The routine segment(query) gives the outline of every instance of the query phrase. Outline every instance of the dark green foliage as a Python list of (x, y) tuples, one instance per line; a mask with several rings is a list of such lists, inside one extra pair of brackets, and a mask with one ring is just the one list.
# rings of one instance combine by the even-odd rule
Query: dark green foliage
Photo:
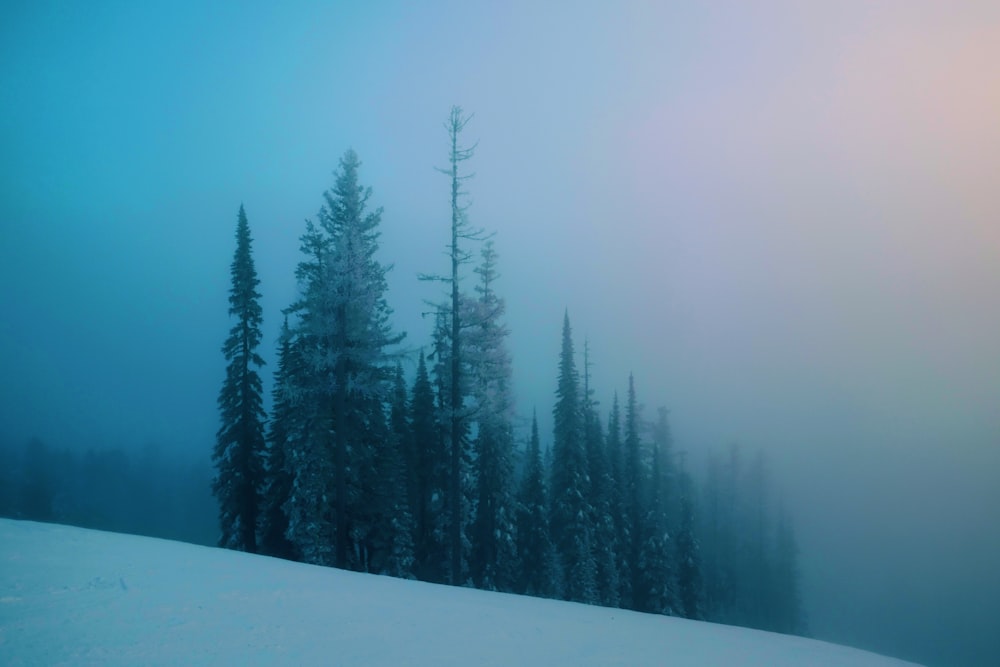
[[(387, 350), (402, 339), (389, 327), (385, 270), (375, 259), (381, 211), (367, 211), (371, 191), (358, 185), (359, 160), (351, 150), (345, 154), (316, 221), (308, 221), (301, 243), (305, 258), (296, 269), (301, 298), (286, 311), (294, 320), (282, 332), (265, 466), (258, 455), (259, 514), (250, 520), (233, 519), (233, 535), (244, 536), (246, 524), (260, 528), (255, 546), (272, 555), (396, 576), (728, 622), (789, 632), (803, 632), (794, 536), (783, 514), (773, 527), (762, 461), (747, 474), (735, 448), (727, 465), (712, 463), (698, 516), (691, 479), (677, 466), (667, 411), (661, 408), (655, 424), (644, 423), (631, 374), (624, 414), (616, 393), (605, 432), (591, 385), (589, 345), (585, 345), (582, 377), (577, 371), (569, 314), (564, 315), (551, 446), (543, 454), (535, 418), (517, 484), (512, 375), (503, 300), (495, 292), (496, 254), (490, 241), (484, 245), (475, 297), (461, 290), (461, 267), (471, 256), (464, 243), (486, 239), (468, 224), (460, 167), (475, 151), (460, 144), (460, 134), (471, 118), (454, 106), (447, 122), (451, 190), (450, 273), (430, 278), (447, 284), (448, 298), (433, 306), (432, 353), (419, 356), (412, 391), (408, 392), (402, 367)], [(254, 362), (259, 322), (255, 288), (248, 234), (234, 261), (233, 314), (248, 312), (246, 358)], [(53, 476), (48, 469), (41, 483), (24, 485), (38, 513), (60, 517), (66, 503), (44, 489)], [(236, 328), (227, 344), (239, 360), (239, 339)], [(245, 404), (259, 419), (259, 396)], [(249, 387), (260, 389), (256, 375), (249, 375)]]
[(609, 513), (612, 519), (614, 530), (615, 562), (619, 584), (618, 605), (628, 608), (632, 603), (632, 577), (630, 545), (630, 522), (625, 510), (624, 461), (621, 433), (621, 415), (618, 396), (615, 392), (609, 419), (606, 446), (609, 473), (608, 498)]
[(537, 416), (533, 414), (530, 439), (527, 451), (524, 472), (519, 493), (517, 522), (518, 554), (521, 565), (521, 576), (518, 583), (518, 591), (530, 595), (553, 597), (560, 593), (556, 588), (557, 580), (554, 560), (555, 556), (549, 532), (549, 508), (545, 478), (545, 469), (543, 464), (538, 431)]
[(292, 342), (292, 337), (286, 317), (282, 327), (277, 367), (274, 380), (272, 415), (268, 437), (268, 448), (265, 489), (263, 495), (263, 509), (261, 543), (261, 550), (264, 554), (290, 559), (298, 558), (294, 546), (287, 538), (288, 519), (283, 508), (291, 493), (293, 477), (288, 458), (289, 439), (295, 428), (294, 421), (296, 417), (294, 402), (292, 396), (292, 374), (297, 371)]
[(662, 456), (660, 447), (654, 446), (650, 482), (650, 490), (642, 526), (643, 541), (640, 550), (639, 561), (641, 596), (636, 596), (639, 601), (636, 608), (641, 611), (671, 615), (675, 613), (675, 593), (673, 584), (672, 551), (664, 507), (662, 475)]
[(259, 283), (252, 255), (250, 230), (242, 204), (239, 211), (236, 236), (237, 244), (231, 268), (232, 282), (229, 299), (229, 315), (238, 318), (222, 348), (228, 367), (218, 400), (222, 420), (212, 457), (218, 471), (212, 487), (220, 505), (220, 546), (253, 552), (259, 548), (257, 535), (263, 483), (265, 448), (264, 423), (266, 416), (263, 408), (261, 379), (256, 369), (264, 363), (257, 351), (261, 338), (262, 313), (257, 288)]
[(616, 607), (620, 605), (620, 586), (618, 560), (618, 546), (615, 522), (613, 515), (612, 501), (615, 494), (615, 482), (612, 476), (596, 402), (593, 398), (594, 392), (590, 385), (590, 361), (589, 346), (585, 341), (584, 355), (583, 416), (584, 436), (590, 484), (588, 495), (592, 509), (591, 523), (593, 531), (593, 557), (595, 565), (595, 580), (598, 601), (601, 605)]
[(301, 246), (306, 258), (297, 269), (302, 297), (290, 310), (299, 317), (293, 330), (301, 372), (295, 373), (290, 391), (295, 403), (295, 428), (289, 442), (287, 459), (294, 477), (291, 495), (283, 506), (290, 522), (287, 535), (307, 562), (365, 570), (379, 559), (371, 552), (378, 516), (373, 500), (379, 466), (386, 462), (380, 448), (388, 433), (384, 404), (391, 398), (391, 371), (387, 349), (402, 339), (389, 325), (391, 309), (387, 306), (385, 268), (376, 260), (381, 210), (367, 211), (371, 190), (359, 185), (360, 159), (349, 149), (341, 160), (333, 188), (325, 193), (318, 226), (309, 221)]
[(646, 609), (646, 591), (640, 559), (642, 546), (645, 536), (642, 529), (645, 513), (642, 498), (643, 473), (641, 448), (639, 434), (639, 414), (634, 382), (634, 378), (630, 373), (626, 410), (624, 451), (621, 490), (625, 539), (624, 548), (626, 553), (627, 569), (630, 575), (630, 585), (631, 597), (623, 600), (623, 604), (632, 609)]
[(406, 463), (410, 434), (407, 418), (407, 394), (401, 366), (397, 365), (393, 381), (393, 395), (390, 408), (389, 433), (377, 444), (373, 485), (376, 491), (372, 503), (375, 513), (372, 529), (372, 553), (375, 561), (370, 571), (401, 577), (411, 577), (414, 564), (413, 533), (413, 523), (408, 494), (408, 468)]
[(440, 583), (446, 580), (446, 558), (443, 526), (441, 520), (446, 481), (444, 445), (442, 432), (436, 417), (435, 395), (426, 367), (425, 355), (420, 352), (416, 376), (411, 394), (410, 417), (414, 466), (411, 476), (411, 491), (415, 528), (414, 542), (416, 563), (416, 575), (422, 580)]
[(680, 475), (680, 517), (676, 543), (677, 581), (678, 610), (680, 615), (686, 618), (698, 620), (703, 618), (701, 603), (701, 579), (700, 550), (694, 526), (694, 510), (690, 478), (682, 468)]
[(590, 485), (579, 381), (575, 363), (571, 329), (568, 314), (564, 317), (554, 420), (554, 435), (552, 473), (552, 512), (551, 529), (553, 541), (565, 582), (563, 594), (567, 600), (591, 603), (597, 603), (596, 570), (592, 549), (594, 544), (591, 521), (594, 513), (589, 497)]
[(476, 289), (478, 297), (474, 304), (472, 324), (468, 331), (468, 359), (475, 409), (476, 438), (473, 444), (475, 481), (475, 511), (470, 533), (470, 549), (469, 568), (474, 585), (483, 589), (509, 591), (514, 589), (518, 570), (515, 522), (516, 506), (513, 484), (513, 401), (511, 393), (511, 361), (506, 342), (509, 332), (504, 323), (505, 301), (496, 293), (495, 283), (499, 277), (496, 266), (497, 254), (491, 241), (486, 241), (482, 251), (482, 264), (475, 269), (481, 280)]

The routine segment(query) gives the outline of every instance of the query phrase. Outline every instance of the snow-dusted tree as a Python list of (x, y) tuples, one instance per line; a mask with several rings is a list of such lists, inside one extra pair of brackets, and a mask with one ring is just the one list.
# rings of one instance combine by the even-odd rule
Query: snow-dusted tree
[(617, 391), (614, 396), (609, 419), (606, 446), (610, 483), (608, 490), (609, 515), (613, 518), (614, 530), (614, 543), (616, 551), (616, 567), (619, 584), (618, 604), (624, 608), (632, 608), (632, 585), (630, 547), (631, 534), (629, 518), (626, 514), (624, 498), (624, 457), (621, 433), (621, 414)]
[(450, 289), (448, 305), (439, 307), (435, 333), (436, 378), (438, 383), (441, 412), (441, 425), (446, 438), (448, 463), (445, 502), (447, 515), (448, 581), (456, 585), (465, 582), (465, 568), (468, 545), (467, 527), (470, 521), (470, 496), (474, 491), (469, 472), (469, 438), (471, 411), (466, 409), (467, 375), (468, 370), (463, 351), (463, 330), (468, 327), (471, 300), (462, 293), (460, 267), (469, 261), (471, 255), (461, 247), (464, 242), (484, 240), (484, 233), (470, 226), (467, 215), (468, 204), (462, 204), (462, 183), (473, 175), (460, 172), (462, 163), (472, 158), (476, 146), (466, 147), (460, 141), (461, 133), (471, 119), (459, 106), (453, 106), (445, 125), (449, 140), (449, 167), (438, 169), (450, 178), (450, 209), (451, 213), (450, 240), (447, 249), (450, 262), (450, 273), (446, 276), (423, 276), (424, 279), (437, 280), (447, 283)]
[(285, 464), (292, 477), (291, 491), (281, 507), (288, 519), (286, 537), (304, 562), (322, 565), (334, 565), (333, 473), (330, 368), (326, 357), (332, 348), (333, 310), (331, 294), (333, 277), (329, 268), (332, 240), (310, 220), (306, 222), (306, 231), (301, 238), (301, 250), (307, 257), (297, 266), (296, 275), (301, 291), (300, 299), (288, 309), (299, 317), (291, 333), (291, 358), (295, 360), (294, 371), (289, 374), (285, 392), (294, 419), (286, 426), (287, 447)]
[(679, 519), (678, 475), (675, 463), (674, 441), (669, 421), (669, 410), (662, 406), (657, 409), (657, 420), (652, 426), (652, 445), (660, 454), (659, 462), (660, 470), (656, 478), (659, 485), (659, 489), (667, 530), (671, 532), (675, 529)]
[(644, 507), (642, 495), (644, 480), (642, 454), (639, 432), (640, 428), (640, 418), (633, 375), (630, 373), (625, 420), (625, 436), (621, 491), (623, 507), (623, 518), (626, 524), (627, 540), (625, 547), (628, 562), (627, 567), (631, 578), (630, 585), (631, 597), (629, 608), (642, 610), (646, 608), (646, 598), (640, 558), (642, 545), (645, 538), (643, 531)]
[(646, 504), (641, 533), (643, 537), (639, 558), (640, 578), (639, 576), (641, 594), (638, 598), (642, 606), (637, 608), (641, 611), (672, 615), (676, 612), (676, 598), (674, 585), (672, 561), (673, 550), (668, 530), (663, 489), (663, 464), (664, 450), (654, 439), (652, 455), (652, 468), (649, 483), (649, 492)]
[[(341, 160), (333, 188), (324, 193), (325, 202), (318, 215), (319, 227), (309, 222), (302, 246), (308, 258), (297, 270), (303, 297), (292, 309), (300, 315), (296, 331), (301, 343), (305, 372), (296, 379), (306, 407), (306, 429), (294, 448), (296, 478), (288, 505), (290, 532), (313, 544), (308, 550), (339, 567), (365, 568), (370, 560), (360, 544), (371, 528), (364, 499), (371, 491), (376, 445), (388, 432), (383, 406), (392, 391), (388, 349), (403, 338), (389, 327), (390, 309), (385, 298), (385, 269), (376, 258), (381, 210), (366, 211), (371, 190), (358, 184), (359, 158), (349, 149)], [(322, 542), (327, 533), (332, 533), (332, 554)]]
[(374, 488), (376, 493), (372, 503), (375, 515), (371, 535), (373, 566), (368, 570), (399, 577), (412, 577), (414, 563), (413, 536), (413, 521), (409, 505), (408, 488), (409, 469), (407, 462), (410, 437), (410, 431), (407, 416), (407, 394), (401, 365), (397, 365), (394, 377), (388, 436), (377, 445), (374, 472)]
[(583, 425), (579, 379), (574, 358), (574, 349), (568, 312), (564, 317), (556, 401), (553, 411), (554, 429), (552, 476), (552, 510), (551, 529), (554, 544), (565, 580), (563, 595), (567, 600), (591, 603), (597, 602), (596, 567), (593, 556), (593, 535), (591, 520), (594, 512), (589, 500), (590, 484)]
[(554, 597), (560, 592), (555, 589), (556, 579), (554, 553), (549, 531), (547, 489), (538, 431), (537, 415), (533, 414), (530, 438), (518, 500), (517, 533), (518, 556), (521, 570), (518, 591), (525, 594), (546, 597)]
[(695, 533), (694, 504), (691, 479), (685, 470), (682, 462), (679, 473), (680, 516), (676, 542), (677, 584), (677, 595), (680, 615), (686, 618), (698, 620), (703, 618), (702, 609), (701, 572), (700, 551), (698, 539)]
[(494, 284), (499, 277), (496, 267), (497, 257), (492, 241), (487, 241), (482, 250), (482, 264), (475, 269), (481, 280), (477, 288), (476, 312), (468, 332), (468, 357), (475, 410), (476, 437), (473, 444), (475, 469), (475, 514), (470, 533), (470, 573), (476, 587), (491, 590), (511, 591), (515, 585), (517, 566), (515, 523), (515, 501), (513, 493), (513, 398), (511, 392), (511, 360), (506, 341), (509, 332), (504, 323), (505, 301), (496, 293)]
[(238, 318), (222, 348), (228, 367), (218, 400), (222, 423), (218, 431), (213, 456), (217, 474), (213, 482), (213, 490), (220, 504), (220, 546), (256, 553), (258, 546), (257, 536), (266, 444), (264, 430), (265, 415), (262, 399), (262, 383), (257, 369), (265, 363), (257, 351), (261, 338), (262, 311), (259, 304), (258, 279), (252, 255), (252, 239), (243, 205), (239, 209), (236, 236), (237, 243), (231, 267), (232, 282), (229, 299), (229, 315)]
[(446, 553), (444, 540), (443, 505), (446, 482), (446, 461), (442, 432), (436, 419), (435, 395), (427, 370), (425, 356), (421, 350), (410, 402), (410, 420), (414, 466), (410, 472), (411, 482), (411, 505), (414, 517), (415, 574), (422, 580), (443, 583), (446, 579)]
[(283, 323), (279, 343), (279, 352), (272, 393), (272, 410), (268, 440), (267, 463), (265, 473), (265, 482), (262, 500), (261, 552), (269, 555), (291, 559), (297, 558), (293, 544), (287, 540), (288, 520), (283, 507), (291, 492), (293, 477), (288, 466), (287, 450), (291, 433), (294, 429), (295, 412), (290, 385), (295, 367), (291, 334), (286, 317)]
[(618, 550), (614, 520), (611, 506), (613, 481), (611, 477), (604, 437), (597, 409), (598, 404), (593, 397), (594, 392), (590, 385), (590, 363), (589, 342), (584, 341), (583, 408), (584, 438), (587, 453), (590, 487), (588, 496), (593, 512), (591, 518), (594, 534), (593, 546), (598, 600), (602, 605), (616, 607), (620, 604), (620, 585), (617, 560)]

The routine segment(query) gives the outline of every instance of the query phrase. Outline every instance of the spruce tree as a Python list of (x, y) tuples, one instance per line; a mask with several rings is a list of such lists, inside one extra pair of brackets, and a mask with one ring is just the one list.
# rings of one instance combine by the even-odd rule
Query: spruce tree
[(277, 366), (272, 394), (272, 417), (270, 423), (264, 491), (262, 501), (263, 510), (261, 540), (261, 552), (269, 555), (291, 559), (297, 558), (293, 544), (287, 539), (288, 519), (284, 510), (284, 504), (290, 495), (293, 478), (289, 465), (287, 451), (290, 434), (294, 428), (295, 410), (290, 388), (291, 376), (294, 370), (292, 337), (286, 316), (282, 326)]
[(450, 295), (448, 343), (449, 380), (446, 404), (447, 416), (446, 424), (449, 441), (449, 460), (447, 494), (449, 518), (448, 539), (449, 553), (449, 580), (454, 586), (463, 582), (465, 527), (469, 520), (465, 498), (468, 492), (463, 483), (463, 463), (468, 455), (468, 414), (463, 408), (464, 367), (462, 345), (463, 316), (464, 312), (460, 287), (460, 266), (468, 260), (468, 253), (460, 248), (461, 241), (481, 240), (483, 234), (468, 227), (467, 206), (459, 202), (463, 192), (460, 185), (472, 175), (460, 173), (460, 164), (472, 158), (475, 148), (460, 145), (460, 135), (471, 119), (459, 106), (453, 106), (445, 126), (450, 143), (448, 168), (440, 170), (450, 178), (451, 237), (448, 249), (450, 264), (450, 277), (445, 279), (450, 285)]
[(590, 360), (589, 345), (586, 340), (584, 345), (583, 406), (584, 439), (586, 447), (590, 485), (588, 496), (592, 509), (591, 523), (594, 531), (593, 554), (596, 570), (597, 600), (604, 606), (618, 607), (620, 603), (620, 584), (618, 571), (616, 534), (611, 504), (613, 486), (601, 424), (597, 409), (598, 402), (593, 399), (594, 392), (590, 384)]
[(436, 419), (435, 395), (427, 370), (425, 355), (421, 350), (410, 400), (410, 419), (414, 466), (411, 472), (411, 505), (414, 517), (415, 574), (420, 579), (442, 584), (446, 579), (446, 560), (443, 515), (443, 504), (446, 482), (446, 461), (442, 432)]
[(640, 426), (640, 419), (633, 374), (630, 374), (626, 409), (624, 455), (621, 490), (624, 509), (623, 516), (626, 526), (626, 540), (627, 566), (630, 576), (630, 608), (641, 610), (646, 609), (646, 599), (640, 557), (642, 545), (645, 537), (642, 530), (644, 515), (642, 492), (644, 481), (642, 455), (639, 432)]
[(474, 310), (470, 299), (462, 292), (460, 267), (469, 261), (471, 255), (463, 247), (466, 242), (484, 240), (484, 233), (470, 226), (467, 215), (468, 205), (461, 202), (464, 195), (461, 185), (473, 175), (461, 172), (462, 163), (474, 157), (475, 147), (461, 144), (461, 135), (471, 118), (458, 106), (453, 106), (444, 126), (449, 138), (448, 168), (437, 168), (450, 179), (450, 239), (446, 249), (451, 271), (446, 275), (422, 275), (420, 279), (441, 281), (449, 286), (448, 302), (437, 306), (434, 334), (435, 377), (438, 391), (439, 419), (446, 447), (447, 469), (444, 503), (448, 557), (446, 570), (448, 582), (457, 585), (465, 582), (468, 536), (474, 504), (475, 486), (471, 481), (471, 456), (469, 439), (471, 411), (465, 406), (469, 387), (467, 362), (465, 358), (463, 331), (469, 327), (469, 318)]
[(286, 536), (305, 563), (334, 566), (333, 467), (329, 376), (333, 373), (327, 356), (332, 346), (333, 313), (332, 298), (332, 275), (329, 271), (332, 240), (311, 221), (307, 221), (300, 248), (307, 257), (297, 266), (296, 273), (301, 293), (300, 299), (288, 309), (298, 317), (291, 331), (291, 358), (295, 361), (285, 389), (291, 405), (294, 418), (287, 426), (286, 466), (292, 477), (291, 491), (281, 507), (288, 519)]
[(645, 504), (645, 514), (642, 524), (643, 541), (640, 550), (639, 564), (640, 572), (640, 611), (672, 615), (675, 611), (675, 595), (672, 566), (672, 551), (667, 525), (664, 501), (662, 464), (663, 452), (654, 442), (648, 499)]
[(530, 439), (527, 451), (524, 471), (518, 499), (517, 532), (518, 555), (521, 568), (518, 591), (525, 594), (552, 598), (557, 592), (554, 587), (556, 578), (553, 549), (550, 536), (548, 515), (549, 511), (544, 467), (540, 445), (538, 430), (537, 415), (533, 413)]
[(373, 482), (374, 496), (371, 503), (374, 513), (371, 535), (371, 554), (374, 561), (368, 571), (399, 577), (411, 577), (414, 568), (413, 523), (408, 494), (410, 469), (407, 465), (407, 451), (409, 446), (410, 432), (407, 416), (407, 394), (401, 365), (397, 364), (393, 381), (393, 390), (388, 423), (389, 434), (376, 444)]
[(503, 321), (505, 302), (496, 292), (495, 283), (500, 277), (496, 267), (497, 254), (490, 240), (482, 248), (482, 264), (474, 270), (480, 277), (474, 322), (468, 331), (470, 376), (475, 407), (476, 436), (474, 443), (475, 486), (475, 511), (470, 533), (470, 573), (474, 584), (481, 589), (509, 591), (514, 589), (517, 567), (515, 524), (515, 501), (513, 491), (513, 402), (511, 382), (511, 360), (506, 341), (509, 333)]
[(341, 160), (333, 188), (324, 193), (324, 203), (318, 215), (319, 225), (308, 222), (302, 246), (307, 258), (297, 270), (303, 297), (292, 308), (299, 316), (295, 334), (301, 342), (304, 372), (297, 377), (297, 391), (305, 405), (303, 411), (304, 428), (293, 446), (296, 481), (288, 503), (289, 533), (299, 535), (292, 541), (307, 544), (304, 559), (353, 569), (368, 569), (372, 554), (365, 548), (374, 520), (368, 501), (373, 493), (378, 444), (389, 435), (384, 406), (390, 395), (392, 373), (388, 349), (403, 338), (389, 326), (390, 309), (385, 298), (386, 270), (376, 258), (381, 210), (367, 211), (371, 189), (360, 186), (358, 176), (361, 164), (356, 153), (349, 149)]
[(596, 567), (593, 556), (592, 507), (589, 501), (590, 484), (584, 438), (579, 381), (575, 363), (570, 321), (567, 313), (564, 318), (554, 419), (554, 433), (552, 474), (552, 516), (551, 527), (554, 544), (565, 581), (564, 596), (567, 600), (591, 603), (597, 603), (596, 581)]
[(619, 586), (618, 603), (622, 608), (632, 608), (632, 585), (630, 547), (630, 523), (625, 509), (624, 468), (624, 456), (621, 433), (621, 413), (617, 391), (613, 399), (609, 420), (606, 446), (610, 483), (608, 487), (608, 502), (610, 515), (613, 519), (614, 529), (615, 560)]
[(265, 363), (257, 351), (261, 338), (262, 311), (259, 304), (258, 279), (252, 255), (252, 240), (245, 212), (241, 204), (238, 215), (236, 238), (236, 248), (231, 266), (232, 281), (229, 299), (229, 315), (238, 318), (222, 348), (228, 366), (218, 401), (222, 423), (218, 431), (213, 457), (217, 473), (213, 483), (213, 490), (220, 504), (220, 546), (251, 552), (257, 552), (265, 451), (266, 447), (264, 429), (265, 413), (263, 408), (261, 380), (257, 369)]
[(676, 542), (677, 584), (677, 595), (680, 615), (690, 619), (699, 620), (703, 619), (701, 597), (701, 568), (699, 542), (695, 533), (695, 527), (693, 497), (690, 478), (682, 466), (679, 473), (680, 516)]

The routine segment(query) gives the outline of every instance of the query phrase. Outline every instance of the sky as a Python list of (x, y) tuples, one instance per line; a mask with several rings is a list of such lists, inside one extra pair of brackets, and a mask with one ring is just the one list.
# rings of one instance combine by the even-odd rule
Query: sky
[(151, 442), (186, 455), (208, 457), (214, 438), (236, 213), (245, 204), (253, 235), (265, 320), (265, 358), (272, 362), (282, 309), (295, 299), (299, 236), (318, 210), (343, 151), (356, 149), (375, 204), (383, 207), (381, 259), (391, 265), (388, 300), (413, 349), (428, 344), (431, 322), (420, 315), (439, 292), (416, 275), (444, 271), (449, 212), (444, 123), (453, 103), (474, 114), (465, 134), (477, 147), (469, 183), (471, 222), (496, 234), (520, 414), (536, 409), (548, 434), (563, 312), (570, 314), (579, 350), (588, 340), (598, 398), (605, 409), (633, 371), (642, 403), (669, 407), (677, 447), (696, 453), (735, 444), (765, 450), (785, 503), (797, 519), (806, 602), (814, 635), (933, 664), (989, 664), (1000, 651), (995, 622), (1000, 604), (1000, 303), (1000, 7), (996, 2), (848, 1), (838, 2), (507, 2), (238, 3), (10, 2), (0, 8), (0, 420), (0, 436), (17, 443), (36, 435), (53, 446), (138, 447)]

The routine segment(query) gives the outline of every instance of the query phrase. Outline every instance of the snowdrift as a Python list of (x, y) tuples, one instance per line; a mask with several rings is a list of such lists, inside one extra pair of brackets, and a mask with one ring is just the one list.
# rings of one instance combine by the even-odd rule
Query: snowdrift
[(703, 667), (712, 665), (892, 667), (912, 664), (847, 647), (752, 630), (569, 603), (478, 591), (340, 571), (176, 542), (55, 525), (0, 519), (0, 664), (11, 667), (18, 665), (435, 665), (641, 666)]

